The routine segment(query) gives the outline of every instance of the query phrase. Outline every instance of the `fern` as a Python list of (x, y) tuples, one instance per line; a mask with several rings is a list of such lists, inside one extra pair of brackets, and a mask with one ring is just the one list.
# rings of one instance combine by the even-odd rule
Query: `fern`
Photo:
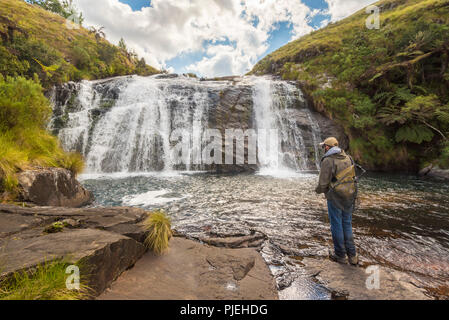
[(425, 142), (429, 142), (434, 138), (434, 133), (430, 129), (425, 126), (421, 125), (412, 125), (410, 126), (404, 126), (399, 129), (396, 133), (396, 137), (395, 137), (397, 142), (410, 142), (420, 144), (425, 141)]
[(436, 110), (435, 113), (437, 120), (444, 124), (449, 124), (449, 104), (446, 105)]

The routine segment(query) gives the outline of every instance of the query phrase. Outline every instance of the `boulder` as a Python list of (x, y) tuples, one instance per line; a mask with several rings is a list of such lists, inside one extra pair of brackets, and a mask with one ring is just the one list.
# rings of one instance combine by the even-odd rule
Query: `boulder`
[(43, 169), (37, 169), (24, 171), (18, 174), (18, 180), (21, 191), (20, 194), (20, 200), (27, 202), (31, 202), (37, 205), (44, 206), (71, 207), (81, 207), (92, 203), (94, 200), (93, 194), (87, 190), (77, 181), (72, 173), (68, 170), (60, 168), (47, 168)]
[(437, 166), (431, 165), (419, 171), (419, 175), (424, 178), (427, 178), (435, 180), (444, 181), (449, 181), (449, 170), (442, 169)]
[[(89, 286), (93, 289), (93, 295), (96, 296), (103, 292), (122, 272), (133, 266), (146, 251), (143, 241), (147, 233), (140, 223), (148, 216), (144, 210), (135, 208), (98, 208), (86, 209), (43, 207), (21, 207), (10, 205), (0, 205), (0, 253), (1, 269), (0, 278), (10, 277), (13, 273), (23, 270), (29, 270), (40, 264), (57, 259), (64, 259), (64, 261), (78, 265), (81, 270), (81, 277), (85, 277)], [(60, 221), (63, 227), (56, 233), (45, 232), (55, 221)]]

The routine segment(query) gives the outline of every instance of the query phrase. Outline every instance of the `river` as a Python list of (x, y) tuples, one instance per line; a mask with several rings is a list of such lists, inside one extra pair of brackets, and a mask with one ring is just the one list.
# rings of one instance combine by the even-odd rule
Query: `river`
[[(82, 152), (86, 160), (86, 174), (81, 177), (85, 186), (96, 195), (96, 206), (136, 206), (149, 209), (162, 208), (169, 214), (177, 231), (192, 237), (242, 235), (257, 231), (266, 235), (267, 239), (261, 251), (276, 278), (281, 299), (329, 299), (330, 293), (307, 276), (301, 261), (304, 257), (327, 257), (331, 242), (325, 199), (314, 193), (320, 161), (319, 142), (330, 136), (338, 137), (342, 148), (349, 148), (349, 142), (340, 126), (312, 109), (296, 84), (267, 77), (239, 77), (217, 81), (207, 81), (174, 75), (158, 75), (150, 77), (133, 76), (65, 84), (52, 90), (53, 114), (50, 128), (59, 138), (65, 150)], [(370, 174), (363, 177), (360, 184), (360, 205), (354, 217), (355, 237), (363, 265), (379, 264), (406, 272), (415, 279), (416, 285), (428, 288), (431, 295), (449, 297), (449, 184), (418, 180), (415, 176)], [(249, 164), (250, 140), (236, 139), (235, 149), (245, 150), (240, 157), (231, 153), (233, 163), (247, 155), (247, 163), (237, 166), (195, 164), (199, 150), (206, 146), (208, 141), (201, 141), (210, 128), (224, 134), (228, 129), (269, 131), (276, 147), (265, 148), (257, 141), (257, 163)], [(173, 137), (179, 129), (198, 143), (183, 143), (182, 164), (172, 159)], [(217, 172), (244, 172), (239, 174), (211, 174)], [(213, 153), (205, 152), (200, 160)]]
[[(325, 201), (322, 196), (316, 195), (313, 190), (317, 182), (317, 174), (286, 173), (273, 176), (258, 174), (220, 175), (204, 173), (172, 173), (120, 174), (105, 174), (85, 175), (81, 177), (84, 185), (95, 193), (97, 206), (136, 206), (148, 209), (164, 209), (172, 219), (174, 228), (181, 233), (192, 236), (216, 236), (245, 235), (254, 230), (266, 234), (268, 238), (261, 252), (276, 278), (282, 299), (330, 299), (330, 293), (306, 276), (300, 261), (305, 257), (326, 257), (332, 245)], [(354, 215), (354, 228), (356, 243), (363, 265), (376, 264), (387, 266), (408, 273), (422, 286), (428, 288), (430, 294), (447, 296), (449, 273), (449, 184), (418, 180), (415, 176), (400, 175), (368, 174), (361, 179), (359, 208)]]

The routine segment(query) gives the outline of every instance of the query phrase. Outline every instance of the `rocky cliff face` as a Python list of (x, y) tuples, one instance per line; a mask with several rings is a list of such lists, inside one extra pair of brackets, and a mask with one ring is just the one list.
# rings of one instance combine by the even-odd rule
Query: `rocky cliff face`
[[(59, 137), (66, 151), (79, 151), (86, 157), (88, 172), (124, 172), (174, 170), (205, 170), (221, 172), (236, 172), (256, 170), (263, 160), (279, 157), (279, 165), (296, 170), (315, 170), (319, 165), (318, 143), (327, 136), (337, 136), (344, 148), (348, 148), (348, 140), (340, 126), (310, 108), (301, 91), (295, 83), (256, 77), (237, 77), (216, 81), (204, 81), (172, 75), (148, 77), (123, 77), (93, 82), (69, 83), (55, 88), (52, 93), (54, 111), (51, 128)], [(245, 146), (244, 164), (239, 164), (234, 151), (234, 165), (218, 164), (209, 165), (195, 162), (194, 140), (203, 138), (207, 129), (218, 129), (222, 136), (223, 151), (229, 142), (225, 140), (226, 129), (248, 130), (273, 129), (278, 130), (279, 151), (274, 154), (258, 154), (258, 164), (248, 164), (248, 138), (241, 141)], [(190, 135), (189, 153), (182, 163), (175, 163), (171, 157), (171, 149), (178, 141), (172, 139), (180, 130)], [(202, 140), (199, 144), (202, 151), (208, 141)]]

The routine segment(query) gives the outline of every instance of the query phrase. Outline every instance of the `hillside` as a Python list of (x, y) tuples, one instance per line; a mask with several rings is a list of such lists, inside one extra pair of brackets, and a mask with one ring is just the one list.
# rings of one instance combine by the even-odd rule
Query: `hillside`
[(88, 30), (84, 28), (68, 28), (65, 19), (58, 15), (20, 0), (1, 0), (0, 5), (0, 202), (16, 200), (19, 192), (17, 173), (28, 169), (48, 167), (59, 167), (68, 169), (75, 174), (81, 172), (84, 166), (82, 156), (77, 153), (67, 153), (61, 147), (58, 139), (46, 130), (52, 111), (50, 103), (43, 93), (53, 85), (73, 80), (94, 79), (131, 74), (149, 75), (160, 72), (149, 66), (126, 48), (123, 41), (120, 46), (114, 46), (105, 40), (101, 30)]
[(358, 161), (371, 169), (389, 170), (398, 169), (416, 170), (431, 163), (444, 167), (449, 166), (449, 22), (449, 0), (384, 0), (375, 4), (381, 8), (380, 30), (366, 28), (365, 24), (368, 14), (363, 10), (349, 17), (290, 43), (262, 59), (250, 73), (255, 75), (272, 74), (281, 76), (285, 79), (298, 81), (307, 97), (317, 110), (340, 123), (351, 140), (350, 151)]
[(114, 46), (104, 39), (104, 35), (101, 30), (89, 30), (83, 27), (77, 28), (68, 28), (64, 18), (54, 13), (47, 11), (36, 5), (32, 5), (20, 0), (1, 0), (0, 5), (0, 73), (4, 76), (24, 76), (31, 79), (36, 72), (45, 88), (53, 84), (66, 82), (71, 80), (94, 79), (131, 74), (148, 75), (158, 73), (156, 69), (146, 65), (145, 61), (123, 47)]

